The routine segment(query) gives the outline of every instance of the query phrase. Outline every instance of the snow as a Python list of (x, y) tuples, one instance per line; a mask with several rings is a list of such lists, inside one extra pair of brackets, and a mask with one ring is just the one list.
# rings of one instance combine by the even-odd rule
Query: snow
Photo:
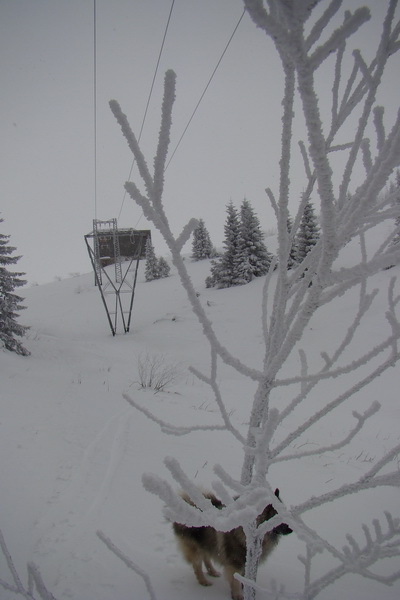
[[(221, 424), (209, 387), (187, 370), (191, 366), (208, 374), (210, 357), (198, 321), (194, 316), (174, 268), (167, 279), (146, 282), (141, 261), (130, 333), (112, 338), (92, 273), (22, 290), (27, 310), (21, 313), (21, 322), (31, 326), (25, 346), (33, 353), (27, 358), (1, 351), (0, 442), (0, 526), (22, 582), (27, 583), (26, 565), (31, 560), (39, 567), (47, 587), (58, 600), (145, 600), (150, 597), (144, 580), (117, 558), (95, 534), (99, 530), (142, 570), (147, 573), (158, 600), (228, 598), (228, 585), (221, 577), (209, 588), (200, 587), (178, 552), (169, 523), (164, 519), (162, 502), (143, 488), (142, 477), (145, 472), (170, 479), (163, 457), (176, 457), (187, 475), (201, 487), (209, 488), (216, 477), (213, 468), (216, 463), (237, 478), (242, 466), (242, 448), (228, 432), (200, 431), (187, 435), (164, 435), (156, 424), (125, 402), (123, 393), (173, 426)], [(399, 442), (398, 365), (356, 396), (349, 406), (295, 443), (293, 449), (328, 445), (347, 433), (353, 409), (362, 413), (377, 399), (382, 408), (348, 448), (294, 462), (283, 462), (273, 467), (271, 485), (279, 488), (288, 508), (358, 478), (378, 461), (383, 452)], [(187, 261), (190, 278), (221, 340), (244, 364), (256, 369), (262, 366), (263, 335), (260, 328), (262, 277), (244, 286), (222, 290), (206, 289), (204, 281), (210, 270), (210, 261)], [(363, 541), (362, 524), (379, 517), (384, 525), (383, 510), (399, 516), (399, 490), (388, 487), (351, 496), (304, 516), (305, 521), (341, 549), (348, 533)], [(340, 298), (334, 310), (324, 307), (311, 322), (302, 346), (317, 362), (321, 349), (329, 349), (346, 329), (359, 305), (356, 289)], [(293, 534), (284, 538), (259, 572), (258, 586), (271, 589), (273, 579), (284, 584), (287, 593), (299, 592), (304, 572), (297, 556), (305, 552), (302, 542)], [(256, 382), (244, 379), (228, 366), (222, 366), (218, 375), (234, 425), (244, 435)], [(318, 596), (321, 600), (348, 598), (355, 600), (397, 600), (400, 596), (400, 581), (389, 587), (348, 575)], [(179, 375), (165, 391), (156, 394), (138, 385), (137, 359), (145, 354), (163, 355), (168, 364), (176, 365)], [(373, 276), (372, 286), (381, 290), (371, 310), (354, 356), (362, 355), (367, 339), (378, 339), (384, 323), (387, 284), (398, 268)], [(283, 374), (299, 373), (298, 355), (293, 352)], [(0, 557), (0, 579), (12, 582), (3, 557)], [(324, 404), (324, 399), (311, 394), (308, 411)], [(0, 588), (0, 600), (16, 599), (16, 595)], [(328, 562), (324, 553), (317, 561), (322, 573)], [(306, 414), (293, 414), (291, 425), (299, 424)], [(387, 558), (388, 572), (397, 566)], [(279, 388), (284, 403), (285, 388)], [(385, 561), (379, 572), (386, 572)], [(268, 597), (259, 591), (258, 598)]]

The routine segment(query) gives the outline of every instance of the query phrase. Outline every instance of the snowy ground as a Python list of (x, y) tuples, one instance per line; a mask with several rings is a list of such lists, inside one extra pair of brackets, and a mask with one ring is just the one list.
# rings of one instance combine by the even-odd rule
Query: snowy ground
[[(206, 371), (209, 364), (208, 350), (174, 271), (168, 279), (145, 283), (141, 264), (130, 334), (111, 337), (92, 273), (24, 290), (26, 308), (20, 321), (31, 326), (26, 345), (33, 354), (27, 359), (2, 350), (0, 364), (1, 395), (0, 402), (0, 525), (21, 578), (26, 582), (26, 563), (32, 560), (39, 566), (47, 586), (59, 600), (145, 600), (149, 597), (142, 579), (116, 558), (95, 535), (97, 530), (103, 531), (128, 557), (150, 575), (158, 600), (214, 600), (228, 597), (228, 586), (221, 578), (210, 588), (201, 588), (178, 553), (169, 524), (163, 519), (161, 501), (144, 490), (140, 479), (145, 471), (169, 477), (162, 458), (167, 455), (177, 457), (189, 476), (207, 488), (214, 478), (212, 465), (219, 463), (236, 477), (241, 471), (241, 448), (229, 435), (218, 433), (196, 433), (187, 438), (162, 435), (157, 425), (129, 406), (122, 396), (123, 391), (164, 419), (175, 424), (212, 423), (219, 419), (209, 390), (186, 370), (191, 364)], [(399, 442), (398, 365), (354, 399), (352, 406), (301, 442), (312, 447), (344, 433), (353, 408), (361, 410), (378, 398), (383, 408), (375, 420), (348, 449), (274, 469), (271, 477), (289, 506), (355, 479), (379, 458), (384, 450)], [(188, 263), (191, 277), (221, 338), (245, 363), (260, 366), (262, 358), (262, 338), (258, 321), (262, 280), (257, 280), (246, 286), (227, 290), (206, 290), (204, 280), (209, 271), (209, 262)], [(385, 489), (342, 501), (310, 516), (309, 522), (341, 549), (348, 529), (362, 541), (361, 524), (381, 516), (386, 508), (399, 516), (399, 490)], [(268, 587), (272, 577), (284, 583), (288, 592), (298, 592), (303, 573), (297, 555), (304, 550), (294, 534), (285, 539), (259, 572), (259, 585)], [(310, 325), (306, 338), (307, 349), (317, 357), (321, 349), (328, 348), (355, 312), (357, 301), (354, 292), (345, 296), (328, 315), (323, 311)], [(400, 582), (389, 588), (357, 577), (346, 577), (318, 597), (324, 600), (399, 600)], [(145, 353), (165, 355), (168, 363), (178, 366), (180, 375), (164, 393), (138, 389), (137, 358)], [(236, 425), (244, 431), (253, 387), (227, 367), (220, 371), (221, 384)], [(365, 333), (357, 340), (361, 349), (369, 339), (378, 339), (384, 326), (385, 286), (397, 268), (377, 275), (372, 283), (383, 291), (370, 315)], [(4, 559), (0, 556), (0, 578), (11, 581)], [(324, 402), (322, 395), (310, 397), (310, 407)], [(0, 599), (9, 600), (16, 596), (0, 588)], [(287, 370), (298, 369), (298, 359), (295, 353)], [(323, 569), (326, 560), (322, 556), (318, 565)]]

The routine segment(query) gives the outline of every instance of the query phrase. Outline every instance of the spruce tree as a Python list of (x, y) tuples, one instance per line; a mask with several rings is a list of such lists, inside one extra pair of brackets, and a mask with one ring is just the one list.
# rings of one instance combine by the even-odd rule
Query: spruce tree
[(258, 277), (266, 274), (270, 266), (273, 256), (268, 250), (263, 240), (264, 234), (261, 230), (259, 219), (255, 214), (251, 205), (247, 199), (243, 199), (240, 212), (241, 218), (241, 234), (242, 252), (246, 265), (245, 279), (250, 282), (254, 277)]
[(159, 278), (159, 265), (150, 237), (148, 237), (146, 241), (145, 254), (145, 277), (146, 281), (151, 281), (155, 279)]
[[(395, 197), (394, 204), (396, 208), (400, 208), (400, 170), (397, 168), (396, 175), (396, 180), (394, 186), (395, 189), (397, 189), (397, 193)], [(397, 246), (400, 242), (400, 215), (398, 215), (395, 220), (396, 232), (394, 239), (393, 237), (392, 245)]]
[(311, 201), (307, 201), (305, 205), (296, 240), (297, 248), (297, 261), (302, 262), (306, 256), (315, 245), (319, 238), (319, 228), (317, 218)]
[(210, 275), (206, 278), (205, 283), (207, 288), (214, 287), (219, 287), (220, 275), (222, 268), (221, 262), (221, 258), (214, 260), (211, 261), (211, 271)]
[[(391, 182), (388, 193), (394, 195), (393, 207), (400, 211), (400, 169), (396, 169), (395, 182)], [(398, 247), (400, 243), (400, 213), (395, 219), (395, 229), (394, 236), (391, 242), (391, 247)], [(388, 269), (392, 268), (397, 265), (393, 262), (393, 264), (385, 268)]]
[(165, 258), (161, 257), (158, 260), (158, 278), (164, 278), (169, 276), (170, 274), (170, 266), (166, 260)]
[(227, 207), (227, 216), (224, 228), (225, 236), (224, 244), (225, 250), (220, 258), (212, 263), (211, 274), (206, 280), (206, 286), (211, 287), (215, 286), (219, 288), (224, 288), (247, 283), (246, 276), (249, 267), (247, 258), (243, 253), (243, 247), (241, 233), (241, 225), (238, 212), (231, 201)]
[(145, 266), (145, 277), (146, 281), (150, 281), (161, 278), (168, 277), (170, 273), (170, 266), (166, 260), (163, 257), (157, 258), (150, 238), (147, 238), (146, 242), (145, 253), (145, 257), (146, 261)]
[[(296, 238), (295, 237), (292, 241), (288, 258), (287, 268), (289, 269), (293, 268), (298, 261), (298, 251)], [(293, 222), (291, 217), (290, 214), (287, 220), (287, 230), (289, 235), (291, 234), (293, 226)]]
[[(16, 248), (8, 245), (10, 236), (0, 234), (0, 340), (6, 349), (21, 355), (26, 356), (30, 354), (17, 338), (24, 336), (28, 328), (17, 323), (18, 311), (26, 308), (19, 303), (24, 299), (14, 293), (15, 288), (25, 285), (26, 281), (20, 278), (25, 273), (13, 272), (7, 268), (11, 265), (16, 264), (21, 257), (19, 256), (10, 256), (15, 252)], [(0, 224), (4, 221), (0, 217)]]
[(200, 219), (197, 226), (193, 231), (192, 252), (191, 258), (196, 261), (211, 258), (215, 256), (216, 252), (212, 244), (210, 236), (208, 230), (206, 229), (204, 221)]

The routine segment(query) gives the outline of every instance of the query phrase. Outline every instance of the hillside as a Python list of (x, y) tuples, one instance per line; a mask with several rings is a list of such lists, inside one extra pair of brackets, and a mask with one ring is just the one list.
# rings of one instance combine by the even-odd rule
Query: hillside
[[(26, 344), (32, 354), (26, 359), (1, 350), (0, 359), (1, 396), (0, 413), (0, 525), (19, 574), (25, 583), (27, 561), (33, 561), (39, 566), (46, 584), (58, 600), (146, 600), (148, 596), (142, 579), (116, 558), (95, 535), (102, 530), (130, 559), (150, 575), (158, 600), (214, 600), (228, 597), (228, 587), (222, 578), (206, 589), (197, 586), (193, 574), (178, 553), (169, 523), (164, 520), (161, 501), (144, 490), (140, 479), (145, 471), (169, 477), (163, 462), (164, 455), (176, 457), (189, 476), (207, 488), (215, 478), (212, 467), (218, 462), (235, 477), (241, 472), (241, 449), (231, 436), (218, 432), (195, 433), (188, 436), (168, 436), (122, 398), (122, 392), (174, 425), (219, 423), (219, 418), (210, 390), (186, 370), (191, 364), (206, 372), (209, 367), (209, 351), (175, 272), (169, 278), (145, 283), (141, 264), (130, 333), (111, 336), (98, 292), (89, 274), (23, 290), (26, 308), (20, 321), (31, 326)], [(355, 398), (341, 415), (318, 427), (314, 437), (301, 441), (311, 446), (343, 436), (353, 409), (363, 410), (377, 399), (383, 408), (349, 448), (274, 469), (272, 476), (288, 506), (352, 480), (378, 460), (384, 450), (399, 442), (400, 407), (398, 401), (399, 366), (394, 367)], [(209, 262), (188, 262), (190, 276), (223, 342), (247, 365), (261, 366), (263, 347), (259, 321), (263, 277), (244, 287), (224, 290), (206, 289), (203, 282), (209, 271)], [(386, 508), (398, 516), (399, 492), (386, 487), (328, 508), (310, 517), (310, 522), (342, 548), (347, 530), (362, 539), (361, 524), (381, 516)], [(317, 361), (321, 350), (330, 347), (347, 325), (358, 305), (355, 290), (342, 298), (333, 309), (323, 309), (310, 324), (304, 344)], [(269, 587), (272, 578), (285, 583), (286, 591), (295, 593), (303, 575), (297, 556), (304, 548), (293, 534), (284, 540), (259, 573), (259, 585)], [(321, 600), (349, 599), (354, 600), (394, 600), (400, 597), (400, 582), (389, 588), (350, 575), (319, 596)], [(244, 432), (254, 386), (227, 367), (221, 367), (219, 378), (236, 426)], [(177, 369), (174, 381), (161, 393), (140, 389), (138, 382), (138, 359), (146, 355), (163, 355), (165, 363)], [(356, 341), (360, 349), (370, 338), (378, 340), (384, 324), (387, 283), (397, 269), (380, 273), (371, 283), (382, 291), (371, 310), (364, 332)], [(294, 352), (285, 370), (298, 372), (298, 354)], [(11, 581), (4, 559), (0, 557), (0, 579)], [(17, 596), (0, 588), (0, 599), (12, 600)], [(310, 399), (311, 407), (324, 402), (324, 397), (315, 395)], [(330, 381), (324, 392), (329, 396)], [(295, 419), (307, 418), (300, 412)]]

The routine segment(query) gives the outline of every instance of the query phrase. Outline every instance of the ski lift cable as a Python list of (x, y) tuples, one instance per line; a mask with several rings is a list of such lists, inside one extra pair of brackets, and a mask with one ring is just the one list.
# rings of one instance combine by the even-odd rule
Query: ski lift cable
[[(172, 2), (165, 29), (157, 61), (150, 90), (147, 101), (139, 135), (138, 140), (140, 142), (144, 126), (146, 119), (149, 106), (152, 95), (155, 82), (161, 58), (163, 51), (168, 30), (174, 6), (175, 0), (172, 0)], [(119, 220), (123, 208), (127, 192), (125, 190), (123, 197), (118, 217)], [(129, 173), (128, 180), (130, 179), (133, 170), (135, 159), (133, 159)]]
[[(221, 63), (244, 16), (246, 12), (246, 9), (244, 9), (229, 39), (214, 69), (193, 111), (178, 141), (166, 165), (165, 169), (166, 171), (175, 155), (200, 105), (215, 75)], [(137, 222), (134, 228), (136, 228), (143, 216), (143, 212)]]
[(96, 16), (96, 0), (93, 0), (93, 71), (93, 92), (94, 114), (94, 141), (93, 139), (94, 147), (94, 211), (95, 219), (97, 219), (97, 57)]
[(242, 14), (231, 35), (216, 65), (206, 85), (204, 90), (199, 99), (189, 119), (187, 124), (176, 145), (174, 150), (171, 155), (166, 165), (165, 171), (171, 162), (175, 154), (195, 115), (214, 77), (235, 34), (246, 12), (246, 8)]

